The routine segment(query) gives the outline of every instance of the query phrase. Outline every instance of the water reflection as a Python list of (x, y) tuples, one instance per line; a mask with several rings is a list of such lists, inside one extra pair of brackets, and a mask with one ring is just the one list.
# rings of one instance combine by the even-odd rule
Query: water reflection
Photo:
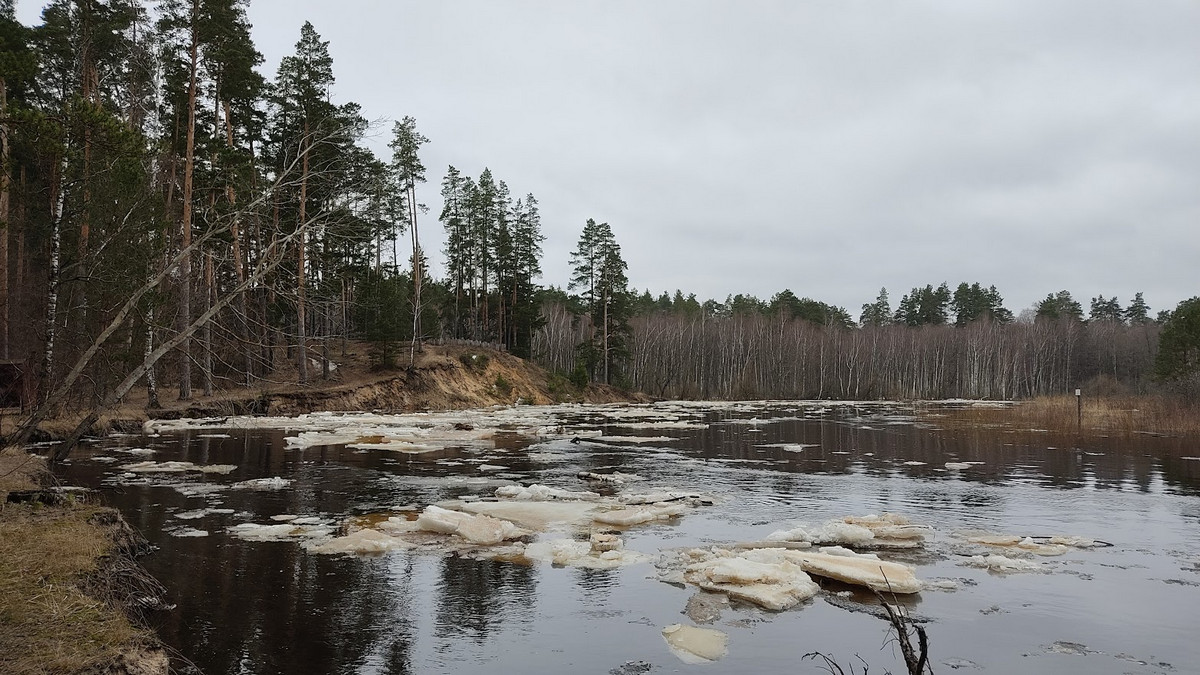
[[(310, 555), (291, 542), (246, 542), (227, 535), (227, 527), (289, 514), (330, 519), (491, 493), (498, 484), (520, 480), (609, 493), (620, 488), (585, 484), (575, 477), (579, 471), (617, 471), (644, 476), (648, 485), (713, 492), (724, 503), (675, 522), (629, 531), (626, 547), (653, 554), (662, 548), (758, 539), (789, 523), (892, 510), (933, 526), (940, 557), (922, 561), (920, 577), (970, 577), (978, 584), (952, 594), (925, 594), (911, 601), (926, 616), (954, 618), (934, 625), (935, 645), (1000, 672), (1072, 670), (1027, 660), (1069, 616), (1072, 628), (1058, 637), (1140, 657), (1139, 644), (1155, 644), (1155, 657), (1186, 665), (1187, 642), (1170, 640), (1174, 627), (1191, 623), (1172, 595), (1200, 580), (1200, 464), (1196, 444), (1185, 439), (1145, 437), (1079, 439), (1070, 434), (991, 429), (923, 427), (902, 412), (867, 406), (833, 409), (819, 417), (796, 404), (767, 404), (739, 409), (697, 409), (691, 418), (706, 428), (641, 428), (581, 409), (563, 421), (611, 436), (670, 437), (648, 443), (561, 440), (536, 443), (514, 434), (500, 434), (495, 449), (450, 448), (422, 457), (328, 446), (288, 450), (282, 431), (230, 431), (226, 436), (189, 432), (105, 440), (63, 468), (67, 481), (104, 487), (104, 496), (159, 547), (144, 563), (166, 584), (177, 607), (159, 616), (162, 638), (208, 673), (449, 673), (605, 671), (626, 661), (643, 660), (666, 669), (676, 668), (657, 631), (677, 621), (690, 592), (653, 581), (647, 567), (616, 571), (567, 569), (404, 552), (361, 558)], [(771, 673), (794, 668), (804, 650), (872, 653), (878, 620), (817, 603), (780, 615), (735, 607), (718, 627), (732, 635), (726, 672)], [(1079, 534), (1118, 542), (1120, 546), (1083, 557), (1064, 568), (1079, 573), (997, 579), (958, 567), (949, 543), (954, 531), (973, 528), (1033, 534)], [(213, 485), (218, 491), (180, 493), (168, 479), (130, 486), (112, 482), (129, 455), (112, 464), (90, 459), (122, 448), (151, 447), (156, 459), (238, 465), (230, 476), (180, 477), (190, 487)], [(1100, 597), (1120, 595), (1121, 609), (1142, 622), (1131, 636), (1115, 630), (1098, 615), (1117, 608)], [(270, 492), (228, 490), (231, 482), (273, 476), (292, 479), (291, 489)], [(1038, 621), (1021, 621), (1020, 603), (1038, 607)], [(210, 533), (207, 537), (172, 537), (184, 525)], [(1000, 627), (1008, 633), (993, 644), (978, 637)], [(1116, 672), (1114, 664), (1088, 662), (1089, 672)], [(192, 521), (177, 517), (202, 508), (218, 509)], [(1004, 604), (1013, 615), (979, 613)], [(481, 472), (483, 462), (504, 470)]]

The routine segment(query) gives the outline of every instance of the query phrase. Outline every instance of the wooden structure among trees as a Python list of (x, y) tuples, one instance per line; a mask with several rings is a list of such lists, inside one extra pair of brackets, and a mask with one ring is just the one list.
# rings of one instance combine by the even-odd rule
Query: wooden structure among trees
[(30, 369), (25, 361), (0, 360), (0, 408), (18, 408), (25, 410), (35, 402), (36, 394), (36, 389)]

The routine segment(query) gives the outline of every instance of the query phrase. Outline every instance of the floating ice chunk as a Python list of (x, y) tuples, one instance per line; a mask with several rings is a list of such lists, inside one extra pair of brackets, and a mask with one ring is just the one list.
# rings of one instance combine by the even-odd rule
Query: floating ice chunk
[(599, 507), (595, 502), (587, 501), (481, 501), (461, 504), (458, 508), (463, 511), (490, 516), (513, 522), (521, 526), (537, 530), (544, 530), (563, 525), (585, 524), (591, 521), (591, 513)]
[(1095, 540), (1089, 538), (1074, 536), (1052, 536), (1049, 540), (1049, 544), (1066, 546), (1074, 548), (1094, 548), (1101, 544)]
[(874, 560), (879, 560), (878, 555), (871, 553), (858, 553), (849, 549), (839, 546), (825, 546), (818, 549), (818, 552), (830, 555), (867, 559)]
[(496, 496), (508, 499), (530, 501), (578, 500), (587, 501), (600, 499), (599, 493), (580, 491), (571, 491), (538, 484), (534, 484), (527, 487), (519, 486), (502, 486), (495, 491)]
[(506, 540), (516, 539), (530, 533), (518, 527), (511, 522), (484, 515), (474, 515), (429, 505), (417, 519), (418, 527), (423, 530), (445, 534), (456, 535), (473, 544), (486, 545), (494, 545)]
[(600, 533), (592, 533), (589, 540), (592, 553), (603, 553), (609, 551), (621, 550), (623, 547), (623, 542), (619, 537), (614, 534)]
[(965, 566), (987, 569), (992, 572), (1004, 574), (1019, 572), (1042, 572), (1047, 571), (1042, 564), (1033, 561), (1012, 558), (997, 554), (992, 554), (985, 556), (973, 556), (965, 559), (958, 564)]
[(155, 454), (158, 451), (148, 448), (116, 448), (115, 451), (122, 453), (140, 456), (147, 456)]
[(185, 528), (180, 528), (168, 530), (165, 531), (172, 536), (183, 538), (200, 538), (209, 536), (209, 532), (207, 531), (189, 527), (183, 527)]
[(559, 565), (595, 569), (612, 569), (650, 561), (651, 557), (644, 554), (619, 548), (597, 551), (591, 541), (580, 541), (569, 539), (558, 539), (532, 543), (526, 546), (524, 554), (527, 558)]
[(268, 477), (248, 480), (235, 483), (230, 486), (233, 489), (243, 489), (260, 491), (279, 490), (286, 488), (292, 483), (292, 479), (287, 479), (280, 477)]
[(629, 526), (659, 520), (665, 520), (685, 514), (685, 510), (683, 506), (669, 504), (633, 506), (618, 508), (606, 511), (598, 511), (593, 516), (594, 522), (617, 526)]
[(227, 474), (236, 469), (236, 465), (197, 465), (193, 463), (184, 461), (170, 461), (164, 462), (145, 461), (122, 465), (120, 468), (130, 473), (176, 473), (193, 472), (223, 474)]
[(728, 636), (721, 631), (678, 624), (673, 624), (662, 629), (662, 634), (671, 652), (685, 664), (702, 664), (716, 661), (727, 655)]
[(249, 541), (260, 541), (315, 540), (326, 538), (333, 533), (333, 528), (327, 525), (314, 523), (310, 525), (299, 524), (295, 521), (271, 525), (265, 525), (253, 523), (244, 523), (231, 527), (227, 530), (238, 538)]
[(776, 611), (787, 609), (817, 594), (819, 588), (799, 566), (783, 558), (756, 560), (744, 555), (734, 556), (727, 551), (719, 551), (710, 558), (688, 565), (683, 574), (683, 580), (708, 591), (717, 592)]
[(920, 461), (911, 460), (903, 462), (903, 465), (908, 466), (924, 466), (928, 463)]
[(1008, 548), (1043, 556), (1052, 556), (1063, 555), (1073, 548), (1067, 545), (1053, 542), (1046, 544), (1041, 543), (1029, 537), (1021, 537), (1013, 535), (995, 535), (981, 534), (983, 535), (968, 536), (967, 540), (972, 543), (980, 544), (995, 548)]
[(207, 439), (225, 439), (233, 437), (229, 434), (221, 433), (209, 433), (205, 434), (198, 434), (196, 438)]
[(620, 485), (629, 482), (643, 481), (643, 478), (634, 474), (615, 472), (604, 474), (583, 471), (577, 474), (577, 477), (584, 480)]
[(186, 520), (192, 520), (199, 519), (211, 514), (230, 514), (234, 513), (234, 509), (223, 509), (216, 508), (212, 509), (202, 509), (176, 513), (175, 518)]
[(309, 547), (310, 552), (320, 554), (340, 554), (344, 553), (353, 554), (379, 553), (397, 549), (410, 548), (414, 546), (398, 537), (388, 535), (375, 529), (362, 529), (342, 537), (338, 537), (323, 543)]
[(944, 465), (947, 470), (964, 470), (969, 469), (972, 465), (971, 463), (963, 462), (948, 462)]
[(771, 448), (779, 448), (787, 452), (798, 453), (802, 453), (808, 448), (819, 448), (820, 444), (786, 443), (774, 443), (772, 444), (767, 444), (757, 445), (754, 447)]
[(620, 503), (630, 505), (658, 504), (684, 502), (694, 505), (709, 505), (713, 503), (713, 499), (694, 492), (668, 491), (650, 493), (622, 495), (617, 498)]
[(905, 517), (897, 514), (885, 512), (879, 515), (871, 514), (860, 517), (844, 517), (843, 522), (869, 529), (875, 537), (874, 546), (892, 548), (908, 548), (917, 546), (922, 542), (928, 529), (923, 526), (914, 525)]
[[(899, 563), (880, 560), (874, 557), (858, 555), (851, 556), (799, 550), (771, 549), (761, 549), (741, 554), (751, 559), (755, 556), (782, 556), (786, 559), (794, 562), (810, 574), (870, 588), (877, 591), (904, 594), (918, 593), (923, 585), (916, 577), (912, 567)], [(759, 551), (776, 551), (774, 554), (759, 553)]]
[(274, 515), (269, 518), (273, 521), (280, 522), (287, 522), (292, 521), (298, 518), (299, 516), (292, 514), (282, 514), (278, 515)]
[(496, 465), (488, 464), (484, 463), (479, 465), (479, 470), (485, 472), (505, 471), (508, 467), (500, 465)]
[(803, 526), (789, 530), (780, 530), (773, 532), (766, 537), (764, 541), (773, 542), (801, 542), (812, 543), (813, 537)]
[(611, 425), (623, 428), (636, 429), (705, 429), (710, 428), (708, 424), (697, 422), (675, 421), (643, 422), (632, 422), (614, 421)]

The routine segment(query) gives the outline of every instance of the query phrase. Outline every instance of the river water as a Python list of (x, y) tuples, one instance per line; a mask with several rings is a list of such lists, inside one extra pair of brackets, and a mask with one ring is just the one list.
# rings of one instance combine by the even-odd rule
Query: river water
[[(1033, 430), (939, 427), (940, 405), (859, 404), (774, 402), (766, 403), (530, 407), (371, 419), (356, 433), (356, 416), (326, 416), (297, 421), (228, 419), (147, 435), (116, 436), (92, 442), (59, 469), (63, 480), (95, 488), (156, 546), (143, 563), (166, 586), (173, 609), (157, 613), (161, 638), (205, 673), (817, 673), (826, 671), (802, 655), (819, 650), (845, 666), (904, 672), (887, 623), (862, 609), (874, 601), (847, 585), (825, 581), (818, 596), (781, 613), (735, 602), (708, 626), (728, 635), (727, 654), (714, 664), (686, 664), (670, 651), (660, 631), (670, 624), (694, 622), (682, 612), (697, 589), (660, 582), (652, 561), (616, 569), (581, 569), (506, 557), (499, 560), (425, 548), (368, 555), (324, 555), (294, 540), (256, 541), (237, 536), (236, 525), (308, 519), (332, 535), (358, 515), (364, 524), (449, 499), (489, 498), (499, 486), (532, 483), (607, 494), (660, 488), (701, 492), (714, 501), (674, 518), (622, 530), (625, 548), (657, 557), (661, 551), (761, 540), (773, 531), (849, 516), (894, 512), (930, 528), (922, 551), (880, 556), (907, 562), (932, 588), (900, 600), (911, 614), (926, 621), (934, 672), (1051, 673), (1200, 673), (1200, 643), (1195, 638), (1200, 590), (1200, 448), (1194, 440), (1148, 436), (1081, 439)], [(962, 564), (984, 548), (963, 538), (976, 531), (1025, 536), (1072, 535), (1112, 544), (1031, 558), (1039, 570), (1002, 575)], [(143, 461), (223, 465), (227, 473), (140, 473), (127, 467)], [(426, 447), (371, 447), (397, 427), (420, 430)], [(579, 471), (634, 474), (646, 480), (621, 486), (589, 484), (575, 476)], [(273, 476), (290, 481), (281, 490), (232, 489), (234, 483)]]

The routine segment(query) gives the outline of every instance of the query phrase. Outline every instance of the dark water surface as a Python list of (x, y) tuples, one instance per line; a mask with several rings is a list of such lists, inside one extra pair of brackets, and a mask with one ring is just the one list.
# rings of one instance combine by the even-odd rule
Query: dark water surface
[[(827, 584), (821, 596), (781, 613), (736, 604), (711, 626), (729, 635), (728, 656), (714, 664), (686, 665), (670, 653), (659, 631), (670, 623), (690, 623), (681, 611), (694, 591), (659, 582), (650, 563), (614, 570), (591, 570), (471, 559), (450, 554), (402, 551), (370, 556), (313, 555), (293, 541), (243, 541), (226, 530), (242, 522), (269, 523), (272, 515), (316, 516), (335, 525), (348, 517), (473, 495), (490, 496), (498, 485), (534, 482), (581, 491), (577, 471), (615, 469), (647, 478), (638, 488), (666, 487), (703, 491), (721, 501), (670, 522), (633, 528), (624, 534), (626, 548), (655, 555), (663, 549), (761, 539), (772, 531), (844, 516), (893, 511), (932, 528), (924, 554), (899, 559), (916, 564), (920, 579), (957, 579), (957, 590), (927, 590), (906, 603), (914, 614), (927, 618), (934, 672), (1051, 673), (1200, 673), (1200, 460), (1195, 441), (1147, 436), (1084, 439), (1033, 431), (933, 428), (900, 406), (774, 403), (640, 408), (650, 417), (614, 418), (615, 407), (563, 407), (546, 414), (571, 431), (601, 428), (607, 436), (670, 436), (650, 443), (539, 441), (504, 435), (494, 447), (470, 447), (417, 455), (333, 446), (287, 449), (288, 430), (206, 429), (104, 439), (83, 450), (61, 469), (65, 480), (95, 488), (158, 547), (143, 563), (166, 586), (175, 609), (159, 614), (162, 639), (207, 673), (606, 673), (629, 662), (643, 662), (655, 673), (824, 673), (801, 655), (820, 650), (848, 666), (857, 653), (877, 672), (903, 672), (883, 620), (826, 602), (841, 587)], [(1049, 572), (1000, 575), (962, 566), (964, 543), (955, 533), (969, 528), (1023, 535), (1076, 535), (1103, 540), (1112, 546), (1039, 559)], [(145, 460), (237, 465), (229, 475), (167, 475), (125, 480), (120, 465)], [(293, 479), (289, 488), (272, 492), (225, 489), (235, 481), (274, 476)], [(945, 462), (982, 462), (964, 471), (947, 471)], [(484, 463), (506, 466), (499, 476), (478, 469)], [(152, 457), (125, 454), (130, 447), (156, 450)], [(801, 451), (772, 444), (807, 444)]]

